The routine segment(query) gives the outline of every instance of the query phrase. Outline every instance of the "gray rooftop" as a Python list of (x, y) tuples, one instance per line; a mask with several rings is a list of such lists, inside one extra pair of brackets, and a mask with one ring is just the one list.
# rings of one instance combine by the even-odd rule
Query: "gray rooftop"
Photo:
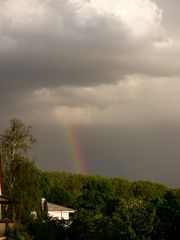
[(47, 202), (48, 211), (58, 211), (71, 212), (75, 212), (75, 210), (71, 208), (66, 207), (52, 203)]

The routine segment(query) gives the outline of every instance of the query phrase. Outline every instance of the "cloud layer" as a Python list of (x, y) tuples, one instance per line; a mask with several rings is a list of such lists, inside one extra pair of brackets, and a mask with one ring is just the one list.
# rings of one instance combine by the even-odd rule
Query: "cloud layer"
[(153, 2), (149, 0), (143, 1), (115, 1), (111, 5), (109, 1), (88, 1), (82, 0), (60, 1), (20, 0), (16, 2), (9, 0), (1, 2), (0, 19), (0, 67), (1, 77), (4, 82), (2, 87), (17, 86), (31, 88), (39, 88), (43, 86), (49, 87), (63, 85), (95, 85), (103, 83), (110, 83), (115, 82), (128, 73), (151, 72), (153, 65), (150, 58), (144, 64), (144, 59), (147, 53), (153, 48), (152, 43), (153, 38), (159, 37), (159, 30), (161, 27), (161, 12)]
[[(178, 82), (180, 65), (180, 43), (178, 39), (174, 39), (167, 35), (163, 24), (163, 12), (153, 0), (118, 0), (109, 1), (93, 0), (89, 1), (83, 0), (42, 1), (38, 0), (18, 0), (16, 3), (12, 0), (1, 1), (0, 12), (0, 66), (1, 80), (0, 84), (1, 92), (1, 107), (9, 117), (15, 113), (24, 118), (30, 117), (38, 120), (38, 116), (44, 115), (44, 120), (46, 115), (52, 116), (51, 121), (55, 122), (62, 118), (66, 121), (78, 124), (113, 124), (129, 122), (139, 124), (145, 121), (143, 117), (153, 122), (179, 119), (179, 112), (175, 105), (178, 98), (179, 86)], [(154, 112), (153, 117), (149, 115)], [(4, 106), (4, 101), (8, 107)]]

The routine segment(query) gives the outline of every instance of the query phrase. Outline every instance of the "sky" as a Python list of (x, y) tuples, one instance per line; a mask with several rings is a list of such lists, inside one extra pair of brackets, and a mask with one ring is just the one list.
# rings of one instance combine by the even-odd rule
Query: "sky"
[(38, 167), (43, 170), (56, 171), (65, 171), (78, 173), (97, 174), (109, 177), (119, 177), (131, 180), (148, 180), (165, 184), (171, 187), (178, 187), (180, 182), (180, 78), (180, 34), (179, 29), (180, 19), (179, 10), (180, 0), (15, 0), (0, 0), (0, 108), (1, 112), (0, 125), (1, 132), (8, 127), (10, 119), (18, 118), (26, 124), (32, 126), (32, 131), (38, 142), (34, 147), (32, 153)]

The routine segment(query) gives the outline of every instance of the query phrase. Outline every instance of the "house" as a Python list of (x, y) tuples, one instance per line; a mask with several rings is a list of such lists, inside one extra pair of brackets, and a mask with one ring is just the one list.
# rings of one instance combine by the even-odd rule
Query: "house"
[(47, 202), (48, 214), (51, 217), (56, 218), (60, 220), (64, 219), (65, 220), (69, 220), (71, 213), (72, 215), (75, 211), (74, 209), (65, 207), (60, 205), (55, 204)]
[(43, 210), (48, 209), (45, 211), (47, 211), (49, 216), (53, 218), (55, 218), (59, 220), (69, 220), (71, 213), (72, 215), (75, 211), (74, 209), (59, 205), (52, 203), (51, 203), (47, 201), (43, 198), (42, 201), (42, 206)]

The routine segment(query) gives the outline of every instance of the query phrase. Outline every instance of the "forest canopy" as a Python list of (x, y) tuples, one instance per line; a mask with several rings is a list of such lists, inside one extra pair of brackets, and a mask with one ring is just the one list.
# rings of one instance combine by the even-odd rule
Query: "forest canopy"
[[(12, 213), (12, 209), (7, 209), (6, 217), (11, 217), (15, 221), (19, 220), (22, 224), (12, 231), (7, 232), (8, 239), (32, 239), (37, 240), (42, 239), (91, 240), (113, 240), (120, 239), (124, 240), (133, 239), (161, 239), (180, 239), (180, 189), (171, 189), (164, 185), (143, 180), (131, 182), (125, 179), (117, 178), (108, 178), (100, 176), (85, 175), (63, 172), (45, 172), (37, 168), (34, 161), (31, 160), (29, 152), (33, 144), (36, 140), (31, 133), (31, 127), (27, 126), (18, 119), (13, 119), (10, 123), (10, 127), (3, 132), (0, 136), (0, 154), (3, 168), (4, 192), (4, 196), (11, 201), (15, 203), (15, 212)], [(69, 223), (50, 218), (44, 215), (41, 208), (41, 198), (44, 197), (50, 202), (68, 207), (74, 208), (76, 211)], [(31, 212), (35, 210), (38, 214), (38, 218), (33, 220)]]

